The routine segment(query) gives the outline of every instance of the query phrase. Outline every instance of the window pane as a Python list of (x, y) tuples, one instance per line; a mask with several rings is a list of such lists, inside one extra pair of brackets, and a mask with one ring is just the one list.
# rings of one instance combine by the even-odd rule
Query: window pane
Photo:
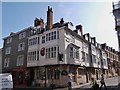
[(70, 47), (70, 57), (73, 58), (73, 47)]
[(54, 39), (56, 39), (56, 31), (54, 31)]
[(42, 39), (42, 43), (45, 43), (45, 36), (43, 36)]

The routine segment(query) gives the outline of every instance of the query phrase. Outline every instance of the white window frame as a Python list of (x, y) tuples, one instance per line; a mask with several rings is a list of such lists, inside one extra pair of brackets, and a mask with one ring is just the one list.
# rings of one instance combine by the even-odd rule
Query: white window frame
[(56, 58), (57, 54), (56, 56), (57, 49), (56, 45), (55, 47), (46, 48), (46, 54), (45, 55), (47, 60), (48, 57), (48, 59), (52, 58)]
[(53, 47), (53, 58), (57, 57), (56, 56), (57, 48), (55, 47)]
[(19, 39), (22, 39), (26, 37), (26, 32), (23, 32), (19, 34)]
[(78, 59), (79, 59), (79, 48), (77, 49), (76, 47), (75, 54), (75, 58)]
[(19, 55), (17, 58), (17, 66), (22, 66), (24, 61), (24, 55)]
[[(18, 46), (18, 51), (23, 51), (25, 48), (25, 42), (23, 42), (21, 43), (20, 42)], [(22, 44), (22, 48), (21, 45)]]
[(46, 34), (46, 41), (49, 41), (49, 34)]
[(11, 43), (12, 41), (12, 37), (11, 37), (7, 39), (7, 44)]
[(50, 50), (51, 56), (52, 59), (53, 57), (53, 53), (54, 55), (53, 50), (54, 48), (52, 46)]
[(5, 58), (4, 63), (4, 67), (9, 67), (10, 59), (11, 58)]
[(56, 37), (57, 35), (55, 34), (57, 34), (55, 30), (53, 34), (54, 35), (53, 38), (54, 39), (58, 38)]
[(70, 52), (69, 50), (70, 56), (70, 58), (74, 58), (74, 48), (72, 47), (69, 48)]
[(11, 47), (7, 47), (5, 52), (6, 56), (7, 54), (11, 54)]
[(45, 36), (42, 36), (42, 44), (46, 43), (45, 42)]

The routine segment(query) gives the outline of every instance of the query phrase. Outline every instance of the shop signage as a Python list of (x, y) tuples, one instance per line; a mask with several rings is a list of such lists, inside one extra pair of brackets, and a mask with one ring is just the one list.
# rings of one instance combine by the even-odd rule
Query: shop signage
[(43, 56), (45, 55), (45, 48), (44, 47), (40, 49), (42, 50), (40, 52), (42, 57)]

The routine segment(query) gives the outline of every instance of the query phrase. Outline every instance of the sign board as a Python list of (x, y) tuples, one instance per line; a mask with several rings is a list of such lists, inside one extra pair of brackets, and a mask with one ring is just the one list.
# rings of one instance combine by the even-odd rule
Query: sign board
[(13, 82), (12, 75), (9, 73), (4, 73), (0, 74), (0, 89), (3, 88), (13, 88)]

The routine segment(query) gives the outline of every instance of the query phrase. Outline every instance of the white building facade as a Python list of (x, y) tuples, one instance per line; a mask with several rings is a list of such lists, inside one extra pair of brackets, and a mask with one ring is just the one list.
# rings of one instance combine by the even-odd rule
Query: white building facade
[[(82, 84), (90, 81), (91, 77), (91, 73), (93, 77), (94, 75), (94, 74), (91, 70), (91, 66), (90, 53), (89, 44), (87, 40), (83, 38), (83, 37), (80, 30), (82, 28), (76, 29), (77, 32), (74, 31), (69, 28), (70, 27), (62, 26), (64, 27), (55, 28), (42, 32), (44, 33), (34, 35), (29, 37), (28, 40), (28, 47), (27, 62), (27, 66), (32, 74), (30, 74), (33, 79), (33, 81), (35, 81), (37, 85), (42, 86), (50, 86), (50, 85), (53, 81), (55, 85), (58, 86), (67, 86), (67, 77), (70, 76), (71, 76), (72, 80), (72, 84), (75, 85)], [(96, 45), (91, 44), (91, 48), (93, 68), (100, 69), (101, 67), (99, 63), (100, 63), (100, 54), (97, 50), (95, 46)], [(66, 23), (69, 25), (70, 25), (70, 23)]]

